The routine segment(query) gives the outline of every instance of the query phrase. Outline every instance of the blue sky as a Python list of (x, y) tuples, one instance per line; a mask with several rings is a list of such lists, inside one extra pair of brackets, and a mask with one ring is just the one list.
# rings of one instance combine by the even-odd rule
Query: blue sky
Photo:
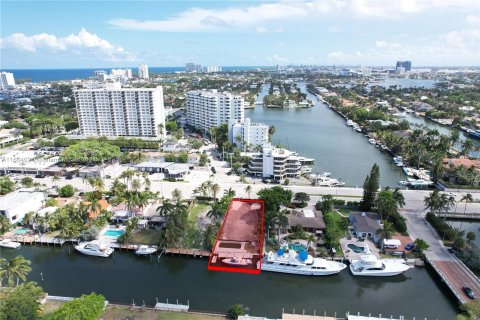
[(187, 61), (206, 65), (273, 65), (277, 64), (358, 65), (394, 65), (396, 60), (408, 59), (413, 61), (414, 66), (429, 66), (480, 65), (480, 0), (342, 0), (282, 1), (72, 1), (2, 1), (0, 5), (0, 68), (64, 68), (137, 66), (140, 62), (153, 66), (183, 66)]

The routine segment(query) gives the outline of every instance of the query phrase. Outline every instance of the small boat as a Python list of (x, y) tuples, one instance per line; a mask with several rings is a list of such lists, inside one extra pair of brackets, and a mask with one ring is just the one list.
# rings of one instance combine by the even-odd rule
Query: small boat
[(414, 174), (411, 168), (409, 167), (403, 167), (403, 170), (407, 176), (414, 176)]
[(252, 264), (252, 262), (250, 259), (246, 259), (233, 257), (231, 258), (223, 259), (222, 262), (229, 265), (240, 266), (246, 266)]
[(368, 142), (374, 145), (376, 144), (376, 140), (372, 138), (371, 138), (367, 141), (370, 141)]
[(9, 239), (5, 239), (0, 241), (0, 247), (16, 249), (21, 247), (21, 244), (18, 242), (13, 241)]
[(150, 255), (156, 252), (158, 249), (156, 246), (140, 245), (136, 251), (135, 250), (135, 254), (140, 255)]
[(356, 124), (351, 120), (347, 120), (346, 123), (347, 126), (353, 126)]
[(362, 129), (360, 127), (356, 127), (355, 130), (355, 131), (360, 132), (362, 132)]
[(93, 241), (81, 243), (75, 246), (75, 249), (80, 252), (87, 255), (103, 257), (108, 257), (112, 254), (114, 250), (107, 244), (106, 243), (95, 240)]
[(387, 150), (387, 147), (386, 146), (382, 144), (381, 147), (382, 150)]

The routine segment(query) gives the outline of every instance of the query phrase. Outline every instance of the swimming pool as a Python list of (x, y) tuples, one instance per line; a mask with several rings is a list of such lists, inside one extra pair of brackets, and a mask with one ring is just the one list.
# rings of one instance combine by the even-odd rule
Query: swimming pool
[(356, 253), (363, 253), (364, 251), (364, 247), (359, 247), (354, 244), (350, 243), (348, 244), (347, 245), (348, 249), (349, 248)]
[(106, 229), (108, 230), (104, 231), (102, 235), (105, 236), (114, 237), (118, 237), (125, 233), (125, 230), (121, 229)]
[(307, 250), (307, 247), (306, 246), (302, 244), (298, 244), (290, 243), (289, 246), (289, 248), (298, 252), (301, 251)]
[(15, 234), (20, 235), (25, 234), (27, 233), (29, 229), (27, 228), (19, 228), (15, 230)]

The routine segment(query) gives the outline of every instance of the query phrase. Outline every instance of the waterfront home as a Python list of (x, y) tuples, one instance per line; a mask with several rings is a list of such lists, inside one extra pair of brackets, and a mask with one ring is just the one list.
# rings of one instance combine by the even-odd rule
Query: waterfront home
[(353, 235), (359, 239), (363, 239), (368, 238), (377, 243), (379, 239), (377, 236), (376, 232), (382, 227), (380, 217), (377, 213), (367, 212), (350, 212), (349, 217), (349, 221), (352, 228)]
[(45, 197), (43, 192), (36, 192), (29, 189), (19, 189), (0, 197), (0, 215), (4, 216), (8, 219), (11, 224), (15, 224), (22, 221), (26, 213), (32, 211), (34, 212), (39, 210), (42, 208)]
[(301, 226), (304, 231), (317, 234), (322, 234), (325, 227), (325, 223), (321, 211), (312, 210), (308, 209), (303, 209), (301, 210), (295, 210), (287, 216), (288, 220), (288, 231), (292, 233), (292, 228), (294, 227)]
[[(103, 210), (111, 210), (112, 206), (108, 203), (108, 201), (104, 199), (101, 199), (96, 202), (100, 205), (100, 208), (97, 208), (94, 210), (89, 211), (88, 215), (89, 219), (94, 219), (98, 217)], [(84, 200), (83, 205), (87, 206), (91, 204), (90, 202)]]
[(455, 184), (463, 184), (480, 185), (480, 159), (456, 158), (445, 158), (443, 162), (445, 170), (444, 171), (443, 177), (447, 182)]

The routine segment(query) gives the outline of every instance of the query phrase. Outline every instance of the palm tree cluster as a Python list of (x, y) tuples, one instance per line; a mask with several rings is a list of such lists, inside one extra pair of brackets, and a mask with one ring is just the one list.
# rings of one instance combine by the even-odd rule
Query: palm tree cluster
[(213, 198), (215, 202), (217, 197), (218, 192), (220, 192), (221, 188), (219, 184), (215, 183), (211, 180), (206, 180), (208, 181), (205, 181), (200, 185), (196, 188), (195, 188), (193, 192), (196, 197), (200, 196), (204, 198), (208, 198), (209, 197)]
[[(440, 193), (438, 189), (435, 189), (430, 195), (425, 197), (424, 202), (426, 209), (433, 213), (437, 215), (444, 214), (444, 219), (446, 219), (446, 216), (449, 211), (455, 204), (455, 198), (445, 193)], [(471, 200), (471, 194), (469, 198)]]
[(451, 167), (447, 169), (445, 169), (449, 172), (449, 176), (454, 176), (455, 178), (455, 183), (459, 185), (464, 185), (475, 186), (479, 184), (480, 180), (480, 174), (475, 166), (471, 166), (467, 168), (466, 166), (462, 165), (461, 166)]
[(28, 274), (31, 270), (30, 266), (31, 262), (27, 260), (22, 256), (18, 256), (9, 260), (3, 259), (0, 258), (0, 287), (2, 287), (5, 279), (7, 286), (12, 287), (16, 284), (18, 286), (20, 281), (25, 281)]
[(163, 199), (161, 205), (157, 208), (157, 212), (162, 216), (166, 217), (166, 227), (165, 231), (162, 235), (161, 242), (161, 246), (166, 247), (177, 247), (185, 236), (188, 216), (189, 212), (187, 203), (177, 196), (173, 200), (167, 199)]
[[(375, 209), (380, 215), (381, 219), (383, 222), (383, 229), (390, 226), (395, 228), (395, 229), (403, 234), (407, 234), (407, 229), (405, 219), (399, 214), (398, 209), (403, 207), (405, 205), (405, 201), (404, 197), (399, 188), (393, 190), (388, 187), (377, 193), (375, 201)], [(380, 232), (387, 236), (392, 233), (384, 230)]]

